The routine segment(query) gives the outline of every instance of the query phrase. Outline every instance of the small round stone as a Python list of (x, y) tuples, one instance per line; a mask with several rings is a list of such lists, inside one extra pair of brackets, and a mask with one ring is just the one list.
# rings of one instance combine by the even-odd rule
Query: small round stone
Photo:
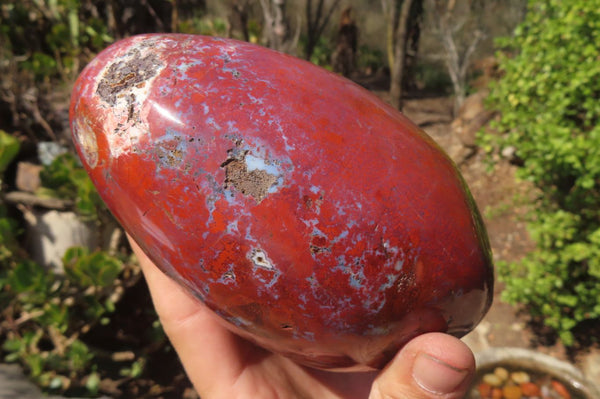
[(484, 382), (494, 387), (499, 387), (501, 386), (503, 381), (496, 374), (488, 373), (483, 376), (483, 382)]
[(505, 381), (508, 379), (509, 375), (509, 374), (508, 370), (502, 367), (496, 367), (494, 371), (494, 375), (496, 375), (500, 380)]
[(529, 397), (537, 397), (541, 396), (541, 391), (540, 387), (536, 384), (532, 382), (526, 382), (521, 384), (520, 383), (521, 390), (523, 395)]
[(505, 386), (502, 391), (503, 391), (503, 395), (504, 399), (520, 399), (522, 395), (522, 392), (520, 387), (515, 385), (511, 386)]
[(517, 371), (510, 374), (510, 376), (511, 380), (516, 384), (521, 384), (526, 383), (531, 381), (529, 374), (523, 371)]
[(502, 399), (503, 397), (503, 393), (501, 388), (493, 388), (492, 391), (491, 398), (494, 399)]
[(563, 399), (571, 399), (571, 396), (569, 392), (565, 386), (560, 382), (556, 380), (551, 380), (551, 385), (555, 392)]
[(492, 387), (490, 384), (484, 383), (482, 383), (478, 385), (478, 389), (479, 395), (483, 398), (487, 398), (491, 397)]

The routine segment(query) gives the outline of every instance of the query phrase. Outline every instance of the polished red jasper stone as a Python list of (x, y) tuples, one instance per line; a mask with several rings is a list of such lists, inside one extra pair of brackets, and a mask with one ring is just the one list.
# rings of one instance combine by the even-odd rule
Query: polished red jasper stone
[(403, 115), (357, 85), (309, 63), (257, 46), (232, 40), (189, 35), (159, 34), (135, 36), (118, 42), (103, 51), (84, 69), (74, 88), (70, 113), (74, 141), (80, 156), (99, 193), (121, 224), (159, 267), (222, 318), (231, 330), (266, 348), (309, 366), (342, 370), (380, 368), (411, 338), (423, 332), (443, 331), (460, 337), (475, 327), (491, 305), (493, 270), (486, 232), (474, 202), (455, 165), (431, 139)]

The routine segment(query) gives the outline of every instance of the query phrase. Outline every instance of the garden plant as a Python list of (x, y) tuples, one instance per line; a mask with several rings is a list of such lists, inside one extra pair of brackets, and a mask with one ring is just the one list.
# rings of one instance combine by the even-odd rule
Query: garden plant
[(600, 0), (530, 0), (526, 20), (517, 29), (513, 37), (498, 42), (505, 49), (500, 55), (501, 80), (492, 85), (489, 106), (500, 112), (501, 116), (494, 126), (496, 133), (483, 136), (482, 143), (487, 149), (513, 147), (522, 165), (518, 177), (533, 184), (537, 191), (527, 219), (530, 232), (537, 248), (519, 262), (499, 265), (499, 277), (507, 285), (502, 297), (512, 303), (522, 305), (538, 321), (553, 330), (567, 346), (575, 344), (576, 331), (584, 331), (600, 319), (600, 160)]

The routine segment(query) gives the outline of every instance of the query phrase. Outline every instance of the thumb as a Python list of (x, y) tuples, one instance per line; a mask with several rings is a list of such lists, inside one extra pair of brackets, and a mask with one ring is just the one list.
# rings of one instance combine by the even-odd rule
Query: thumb
[(432, 398), (455, 399), (463, 398), (467, 391), (475, 371), (475, 361), (471, 350), (460, 340), (450, 335), (439, 333), (429, 333), (417, 337), (405, 345), (374, 381), (369, 399), (428, 399)]

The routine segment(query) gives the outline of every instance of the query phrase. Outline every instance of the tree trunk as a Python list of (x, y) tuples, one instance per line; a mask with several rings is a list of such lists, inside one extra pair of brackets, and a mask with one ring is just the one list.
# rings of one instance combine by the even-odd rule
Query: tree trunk
[(393, 67), (394, 61), (394, 35), (398, 20), (398, 8), (397, 1), (403, 1), (401, 0), (381, 0), (382, 7), (383, 13), (385, 19), (386, 27), (386, 52), (388, 60), (388, 65), (391, 71)]
[(231, 4), (231, 13), (229, 16), (229, 20), (227, 36), (230, 37), (235, 37), (235, 33), (240, 34), (244, 41), (249, 42), (250, 40), (250, 33), (248, 27), (249, 14), (251, 5), (249, 0), (234, 0)]
[(406, 43), (408, 23), (412, 1), (413, 0), (403, 0), (398, 19), (398, 23), (394, 33), (394, 40), (393, 63), (391, 66), (391, 83), (390, 88), (391, 104), (398, 109), (402, 108), (403, 87), (402, 86), (406, 55)]
[(292, 38), (289, 33), (290, 31), (289, 22), (286, 16), (285, 10), (286, 0), (260, 0), (261, 7), (263, 11), (264, 21), (264, 32), (268, 47), (278, 51), (291, 54), (295, 53), (300, 31)]
[(479, 30), (474, 33), (473, 38), (462, 57), (459, 54), (451, 32), (446, 33), (442, 40), (446, 54), (445, 63), (453, 85), (453, 90), (455, 95), (454, 106), (454, 115), (456, 115), (466, 97), (467, 83), (467, 73), (471, 58), (479, 42), (484, 36)]
[(486, 35), (478, 28), (468, 38), (456, 43), (455, 34), (463, 29), (469, 18), (473, 18), (473, 10), (470, 8), (470, 14), (465, 16), (461, 19), (457, 19), (455, 15), (457, 13), (455, 9), (456, 1), (451, 0), (446, 4), (439, 0), (428, 0), (428, 5), (434, 10), (437, 17), (436, 26), (437, 33), (444, 49), (444, 60), (447, 70), (452, 82), (454, 95), (454, 115), (457, 114), (466, 96), (467, 84), (467, 74), (471, 59), (479, 43)]
[(179, 24), (179, 17), (177, 0), (171, 0), (172, 9), (171, 10), (171, 22), (170, 31), (173, 32), (177, 32)]
[(323, 32), (328, 24), (333, 12), (338, 6), (341, 0), (335, 0), (326, 12), (324, 9), (324, 0), (319, 0), (317, 4), (316, 12), (313, 12), (313, 0), (306, 0), (305, 14), (307, 30), (307, 38), (305, 52), (305, 59), (310, 60), (313, 52)]

